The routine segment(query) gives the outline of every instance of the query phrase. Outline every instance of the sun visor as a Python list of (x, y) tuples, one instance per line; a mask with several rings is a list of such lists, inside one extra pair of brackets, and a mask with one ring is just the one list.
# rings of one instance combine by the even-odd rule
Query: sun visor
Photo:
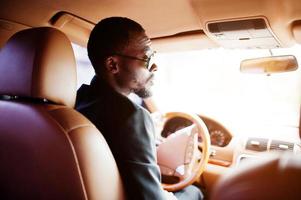
[(202, 30), (198, 30), (196, 31), (192, 31), (164, 37), (157, 38), (153, 38), (151, 39), (152, 43), (152, 47), (158, 52), (172, 52), (187, 51), (198, 50), (208, 48), (217, 48), (218, 46), (215, 42), (210, 39)]
[(269, 26), (267, 19), (263, 17), (258, 18), (243, 19), (220, 21), (214, 22), (210, 22), (206, 24), (206, 30), (205, 30), (209, 37), (213, 39), (224, 48), (247, 48), (270, 49), (282, 47), (279, 41), (274, 34)]
[(78, 44), (82, 46), (86, 46), (91, 31), (95, 25), (91, 22), (85, 20), (74, 15), (64, 12), (59, 12), (50, 20), (50, 24), (64, 32), (70, 39), (73, 42)]

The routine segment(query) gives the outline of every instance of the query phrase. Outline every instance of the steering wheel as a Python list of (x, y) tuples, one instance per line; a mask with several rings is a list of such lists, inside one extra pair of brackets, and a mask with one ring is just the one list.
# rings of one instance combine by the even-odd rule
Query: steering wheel
[[(207, 128), (204, 122), (197, 115), (188, 113), (180, 112), (169, 112), (164, 115), (165, 121), (175, 117), (181, 117), (190, 120), (194, 125), (181, 129), (177, 131), (173, 134), (166, 138), (166, 140), (159, 145), (157, 149), (158, 164), (161, 170), (162, 177), (175, 177), (178, 182), (174, 183), (162, 183), (163, 188), (168, 191), (176, 191), (182, 189), (187, 186), (195, 182), (200, 176), (204, 170), (208, 162), (210, 153), (210, 136)], [(202, 140), (201, 144), (199, 144), (198, 139), (198, 135)], [(199, 145), (202, 149), (202, 152), (198, 149)]]

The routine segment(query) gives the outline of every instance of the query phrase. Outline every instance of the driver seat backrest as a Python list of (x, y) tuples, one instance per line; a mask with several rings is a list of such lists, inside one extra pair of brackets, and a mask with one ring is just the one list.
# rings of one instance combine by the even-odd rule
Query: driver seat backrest
[(75, 200), (80, 199), (125, 199), (121, 179), (113, 156), (104, 138), (92, 123), (82, 115), (73, 109), (76, 95), (76, 66), (71, 44), (67, 37), (57, 29), (45, 27), (24, 30), (14, 35), (1, 50), (0, 55), (0, 155), (1, 199), (70, 199)]

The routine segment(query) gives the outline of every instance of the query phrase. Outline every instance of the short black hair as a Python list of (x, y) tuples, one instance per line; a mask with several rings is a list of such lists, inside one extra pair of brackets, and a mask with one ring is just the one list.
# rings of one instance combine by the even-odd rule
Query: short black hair
[(89, 39), (87, 47), (88, 53), (89, 58), (92, 64), (96, 74), (102, 71), (102, 67), (104, 64), (104, 62), (107, 57), (119, 52), (120, 53), (126, 47), (129, 42), (131, 38), (130, 37), (132, 33), (136, 33), (145, 32), (142, 26), (138, 23), (130, 19), (123, 17), (109, 17), (111, 18), (106, 18), (102, 20), (97, 24), (96, 24), (91, 33)]

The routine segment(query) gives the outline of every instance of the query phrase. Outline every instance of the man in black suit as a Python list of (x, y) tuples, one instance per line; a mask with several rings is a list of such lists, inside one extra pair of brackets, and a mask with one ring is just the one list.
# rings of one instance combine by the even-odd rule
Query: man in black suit
[[(94, 123), (104, 136), (110, 147), (117, 163), (124, 184), (128, 199), (140, 200), (145, 199), (177, 199), (172, 193), (168, 193), (162, 190), (160, 172), (156, 160), (155, 133), (154, 126), (149, 113), (145, 109), (129, 100), (127, 96), (131, 93), (135, 93), (142, 98), (151, 96), (151, 89), (154, 73), (157, 69), (156, 65), (150, 62), (154, 54), (151, 50), (150, 45), (150, 41), (141, 25), (130, 19), (119, 17), (112, 17), (103, 20), (98, 23), (92, 31), (88, 43), (88, 55), (95, 70), (96, 74), (92, 80), (90, 85), (84, 85), (79, 89), (76, 104), (76, 109)], [(181, 191), (177, 194), (179, 198), (187, 196), (198, 199), (202, 198), (200, 191), (194, 187), (190, 187), (185, 190)]]

